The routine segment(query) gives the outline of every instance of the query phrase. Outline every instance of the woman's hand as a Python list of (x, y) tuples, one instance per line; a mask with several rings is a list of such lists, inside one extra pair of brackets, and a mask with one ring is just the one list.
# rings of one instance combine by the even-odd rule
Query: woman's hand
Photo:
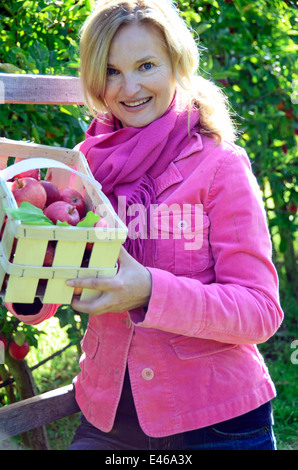
[(93, 289), (98, 291), (98, 297), (90, 301), (83, 301), (73, 298), (72, 307), (77, 311), (89, 314), (94, 316), (109, 312), (119, 313), (139, 307), (145, 307), (148, 305), (151, 293), (151, 275), (149, 271), (132, 257), (127, 252), (122, 246), (119, 257), (119, 269), (115, 277), (109, 278), (79, 278), (66, 281), (67, 285), (74, 287)]

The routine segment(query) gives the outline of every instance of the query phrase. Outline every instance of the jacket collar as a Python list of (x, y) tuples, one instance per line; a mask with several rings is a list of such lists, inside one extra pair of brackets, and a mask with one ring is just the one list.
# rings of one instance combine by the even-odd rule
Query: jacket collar
[(175, 184), (182, 182), (184, 178), (183, 177), (179, 170), (176, 166), (174, 162), (171, 162), (168, 166), (164, 172), (155, 179), (156, 193), (157, 198), (163, 191), (164, 191), (169, 187)]
[(189, 143), (185, 148), (168, 166), (164, 172), (155, 179), (156, 191), (156, 195), (157, 197), (164, 191), (174, 184), (178, 184), (184, 180), (183, 176), (177, 167), (175, 163), (185, 158), (189, 157), (193, 153), (201, 151), (203, 148), (203, 143), (200, 134), (195, 134)]

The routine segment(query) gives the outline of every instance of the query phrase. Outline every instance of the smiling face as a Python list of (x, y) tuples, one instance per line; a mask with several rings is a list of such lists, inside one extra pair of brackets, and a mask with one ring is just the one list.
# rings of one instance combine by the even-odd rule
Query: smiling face
[(110, 112), (121, 121), (123, 127), (144, 127), (163, 115), (170, 105), (174, 95), (177, 83), (172, 70), (171, 61), (161, 31), (149, 24), (143, 25), (135, 23), (121, 27), (115, 35), (111, 44), (108, 57), (107, 78), (104, 99)]

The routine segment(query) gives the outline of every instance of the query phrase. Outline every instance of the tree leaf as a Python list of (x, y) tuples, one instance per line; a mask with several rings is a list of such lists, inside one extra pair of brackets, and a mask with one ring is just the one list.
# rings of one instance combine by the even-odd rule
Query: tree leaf
[(71, 227), (71, 226), (68, 222), (64, 221), (63, 222), (59, 220), (57, 220), (56, 225), (59, 226), (67, 226)]
[(0, 70), (5, 72), (8, 73), (21, 73), (22, 71), (23, 70), (13, 64), (7, 63), (1, 63), (0, 66)]
[(99, 216), (93, 213), (95, 212), (90, 211), (86, 214), (85, 218), (80, 221), (77, 225), (77, 227), (94, 227), (94, 224), (100, 220), (100, 216)]
[(19, 220), (25, 224), (32, 225), (54, 225), (52, 221), (46, 217), (41, 209), (36, 207), (28, 202), (22, 202), (18, 209), (15, 209), (7, 207), (4, 209), (8, 212), (16, 219)]

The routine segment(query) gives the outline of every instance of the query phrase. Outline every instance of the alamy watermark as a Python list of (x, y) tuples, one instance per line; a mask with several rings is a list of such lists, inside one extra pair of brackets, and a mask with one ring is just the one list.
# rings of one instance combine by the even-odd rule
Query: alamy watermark
[[(184, 250), (198, 250), (202, 247), (203, 241), (203, 204), (184, 204), (172, 203), (171, 205), (163, 204), (150, 204), (148, 209), (141, 203), (130, 204), (127, 208), (125, 196), (119, 196), (117, 212), (120, 218), (126, 226), (128, 230), (128, 237), (132, 239), (139, 239), (167, 240), (174, 239), (184, 241)], [(101, 205), (96, 208), (96, 213), (104, 217), (110, 226), (113, 227), (113, 215), (108, 212), (105, 205)], [(98, 238), (100, 238), (100, 230), (98, 230)]]

